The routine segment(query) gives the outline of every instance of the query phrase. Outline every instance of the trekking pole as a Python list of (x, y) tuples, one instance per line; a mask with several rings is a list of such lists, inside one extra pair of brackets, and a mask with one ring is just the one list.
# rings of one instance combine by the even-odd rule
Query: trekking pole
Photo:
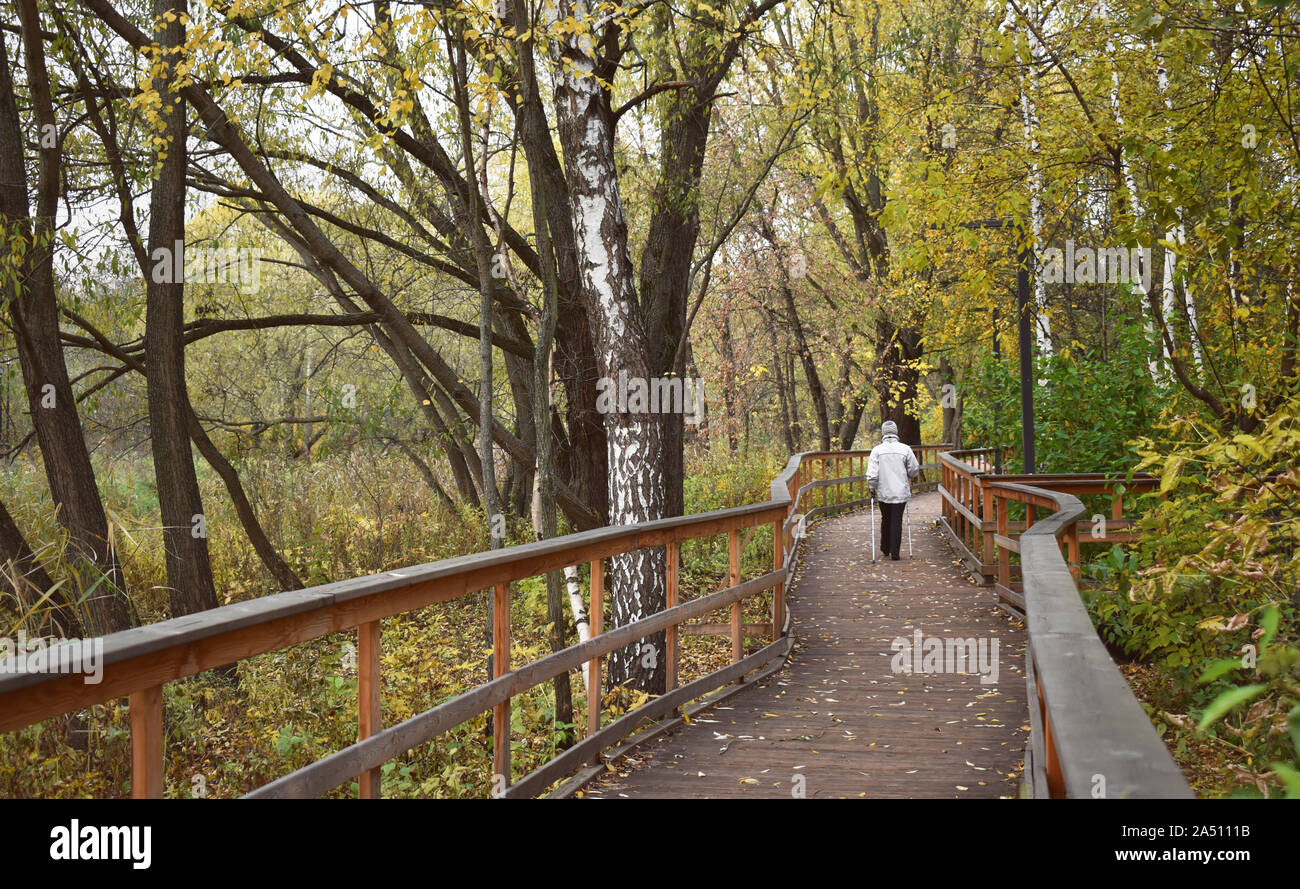
[(875, 528), (874, 497), (870, 497), (870, 519), (869, 532), (871, 540), (872, 558), (872, 562), (875, 563), (876, 559)]
[(910, 521), (910, 499), (905, 505), (905, 516), (907, 527), (909, 551), (909, 559), (913, 559), (912, 540), (912, 533)]

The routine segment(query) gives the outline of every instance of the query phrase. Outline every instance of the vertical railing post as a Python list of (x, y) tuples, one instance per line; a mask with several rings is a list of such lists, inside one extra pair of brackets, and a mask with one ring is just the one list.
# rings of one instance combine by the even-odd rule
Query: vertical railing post
[[(1045, 770), (1048, 784), (1048, 797), (1053, 798), (1065, 798), (1064, 779), (1056, 749), (1052, 726), (1040, 679), (1037, 683), (1037, 703), (1039, 708), (1046, 758)], [(1035, 662), (1035, 677), (1040, 676)], [(1031, 645), (1029, 656), (1033, 657)]]
[(992, 523), (994, 510), (992, 489), (986, 484), (981, 483), (982, 500), (981, 513), (981, 521), (984, 544), (982, 561), (984, 570), (992, 572), (994, 564), (993, 529), (987, 526)]
[[(956, 499), (958, 504), (964, 505), (966, 501), (966, 494), (965, 494), (967, 479), (965, 472), (963, 471), (957, 475), (957, 484)], [(955, 515), (957, 536), (963, 543), (967, 542), (966, 523), (966, 519), (963, 513), (959, 510), (955, 510)]]
[[(594, 639), (603, 632), (603, 622), (604, 564), (602, 559), (595, 559), (590, 564), (590, 638)], [(601, 686), (601, 658), (597, 656), (587, 662), (588, 682), (588, 736), (592, 735), (600, 729), (601, 706), (602, 699)]]
[[(381, 641), (379, 620), (360, 624), (357, 629), (358, 701), (358, 740), (364, 740), (382, 730), (381, 697), (382, 682), (380, 661)], [(359, 797), (365, 799), (378, 799), (381, 795), (381, 770), (375, 767), (358, 775)]]
[[(510, 586), (509, 582), (495, 585), (493, 603), (493, 667), (494, 679), (504, 675), (509, 671), (511, 639), (511, 605)], [(494, 707), (494, 778), (493, 783), (494, 795), (509, 786), (511, 773), (510, 758), (510, 737), (511, 701), (507, 699)]]
[[(969, 495), (968, 494), (970, 478), (964, 469), (958, 476), (958, 484), (959, 488), (958, 501), (962, 506), (968, 506)], [(958, 511), (957, 518), (960, 524), (961, 531), (960, 538), (969, 547), (969, 521), (965, 513)]]
[(164, 794), (163, 727), (163, 708), (162, 685), (157, 685), (129, 695), (129, 713), (131, 736), (132, 764), (132, 798), (143, 799), (147, 798), (160, 799)]
[[(1009, 500), (1000, 497), (995, 503), (997, 533), (1005, 538), (1009, 538), (1010, 534), (1008, 510)], [(999, 576), (1001, 584), (1010, 592), (1011, 588), (1010, 559), (1011, 550), (999, 547), (997, 551)]]
[[(773, 623), (772, 640), (774, 641), (783, 635), (784, 618), (784, 586), (783, 582), (778, 582), (774, 588), (773, 601)], [(783, 520), (778, 518), (773, 524), (773, 536), (774, 556), (773, 571), (781, 571), (785, 566), (784, 537)]]
[(1069, 564), (1069, 569), (1076, 582), (1081, 579), (1081, 556), (1077, 521), (1070, 524), (1066, 537), (1067, 560)]
[[(732, 663), (738, 662), (743, 656), (743, 639), (742, 602), (738, 600), (731, 604), (731, 625)], [(736, 587), (740, 581), (740, 534), (739, 529), (733, 528), (728, 533), (728, 550), (729, 558), (728, 587)]]
[[(977, 474), (972, 474), (968, 480), (966, 505), (971, 514), (977, 514), (979, 508), (978, 495), (978, 478)], [(975, 521), (968, 520), (968, 547), (973, 555), (979, 551), (979, 538), (980, 530)]]
[[(666, 608), (671, 609), (678, 604), (678, 589), (680, 541), (671, 541), (666, 548)], [(666, 683), (665, 692), (676, 688), (678, 663), (678, 628), (675, 624), (666, 628), (665, 635), (666, 652), (665, 657)]]
[[(940, 469), (940, 486), (942, 490), (948, 491), (949, 487), (949, 479), (947, 466), (941, 462)], [(946, 499), (940, 494), (940, 505), (941, 515), (944, 519), (948, 518), (949, 511)]]

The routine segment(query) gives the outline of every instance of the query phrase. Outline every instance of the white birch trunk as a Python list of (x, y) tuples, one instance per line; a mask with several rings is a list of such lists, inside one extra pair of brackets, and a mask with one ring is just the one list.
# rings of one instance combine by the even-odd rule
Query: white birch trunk
[[(587, 607), (582, 594), (582, 586), (578, 569), (574, 566), (565, 566), (564, 575), (569, 603), (578, 636), (579, 643), (588, 641), (591, 637), (591, 626)], [(588, 670), (582, 668), (581, 674), (587, 701), (593, 701), (590, 679)]]
[[(1042, 249), (1043, 215), (1042, 201), (1043, 179), (1038, 160), (1038, 147), (1037, 134), (1039, 123), (1033, 94), (1037, 88), (1036, 74), (1032, 67), (1040, 55), (1040, 45), (1032, 29), (1026, 28), (1030, 51), (1031, 69), (1022, 86), (1020, 98), (1025, 141), (1030, 154), (1030, 167), (1029, 182), (1031, 229), (1033, 237), (1032, 254), (1036, 259)], [(1044, 361), (1053, 355), (1050, 321), (1046, 309), (1046, 283), (1035, 268), (1033, 272), (1034, 282), (1033, 298), (1035, 317), (1035, 332), (1038, 353)], [(1008, 2), (1005, 26), (1014, 26), (1015, 14), (1013, 7)], [(1026, 11), (1034, 15), (1037, 7), (1031, 5)]]
[[(614, 157), (614, 135), (611, 122), (602, 110), (605, 95), (595, 77), (595, 50), (591, 36), (584, 31), (568, 38), (554, 76), (557, 114), (571, 199), (585, 302), (595, 337), (599, 375), (608, 379), (633, 378), (648, 379), (647, 342), (638, 320), (636, 290)], [(621, 404), (618, 412), (607, 413), (609, 524), (633, 524), (663, 517), (666, 505), (665, 452), (657, 424), (648, 412), (627, 412)], [(610, 625), (619, 627), (649, 616), (662, 608), (666, 597), (665, 560), (663, 550), (642, 550), (610, 558)], [(636, 686), (650, 691), (663, 688), (662, 642), (644, 640), (610, 655), (610, 678), (612, 685), (633, 680)], [(560, 16), (586, 22), (591, 15), (585, 0), (563, 0), (557, 11)]]
[[(1121, 107), (1118, 68), (1115, 58), (1115, 45), (1107, 8), (1104, 2), (1098, 5), (1099, 15), (1108, 31), (1106, 53), (1110, 61), (1112, 86), (1110, 96), (1113, 118), (1116, 125), (1117, 139), (1122, 142), (1124, 134), (1124, 120)], [(1143, 247), (1141, 251), (1143, 267), (1138, 275), (1130, 275), (1137, 278), (1134, 285), (1139, 297), (1139, 305), (1146, 318), (1145, 327), (1149, 339), (1156, 336), (1152, 314), (1148, 308), (1148, 291), (1143, 279), (1150, 274), (1150, 250)], [(1128, 193), (1130, 211), (1135, 224), (1142, 214), (1134, 175), (1126, 153), (1121, 144), (1119, 159), (1121, 178)], [(1158, 385), (1160, 381), (1160, 365), (1156, 358), (1148, 357), (1148, 368), (1152, 381)]]
[[(1177, 270), (1177, 251), (1165, 248), (1162, 281), (1162, 304), (1166, 321), (1174, 316), (1176, 301), (1175, 279)], [(1189, 328), (1189, 340), (1192, 347), (1196, 373), (1199, 380), (1203, 364), (1203, 359), (1195, 308), (1189, 286), (1185, 286), (1184, 306)], [(1167, 113), (1172, 117), (1172, 98), (1169, 94), (1169, 76), (1165, 60), (1157, 55), (1157, 67), (1158, 89), (1163, 98)], [(1180, 206), (1177, 210), (1178, 223), (1166, 231), (1166, 241), (1180, 245), (1185, 244), (1185, 230), (1183, 220), (1183, 211)], [(1166, 141), (1163, 148), (1167, 153), (1172, 150), (1171, 129), (1166, 125)]]

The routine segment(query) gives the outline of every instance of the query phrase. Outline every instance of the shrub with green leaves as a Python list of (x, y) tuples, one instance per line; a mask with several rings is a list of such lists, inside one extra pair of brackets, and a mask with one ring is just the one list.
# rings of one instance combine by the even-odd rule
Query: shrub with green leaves
[(1199, 718), (1199, 728), (1245, 754), (1238, 766), (1253, 777), (1256, 790), (1283, 787), (1288, 796), (1300, 794), (1300, 649), (1297, 645), (1297, 610), (1300, 606), (1300, 470), (1294, 455), (1300, 452), (1300, 406), (1294, 398), (1260, 421), (1254, 433), (1226, 432), (1197, 417), (1169, 416), (1160, 425), (1158, 436), (1137, 441), (1143, 469), (1160, 479), (1159, 491), (1148, 498), (1139, 524), (1144, 533), (1133, 554), (1111, 553), (1110, 569), (1121, 592), (1091, 596), (1092, 609), (1104, 639), (1158, 666), (1191, 688), (1191, 677), (1199, 675), (1199, 688), (1188, 690), (1189, 713)]
[[(1035, 369), (1043, 384), (1035, 388), (1035, 440), (1038, 472), (1078, 472), (1125, 471), (1135, 458), (1130, 443), (1136, 438), (1150, 434), (1159, 398), (1147, 366), (1149, 345), (1138, 324), (1117, 328), (1115, 341), (1108, 343), (1104, 352), (1075, 343), (1060, 349)], [(1019, 374), (1013, 363), (986, 355), (976, 369), (965, 393), (965, 438), (973, 445), (1010, 445), (1016, 454), (1022, 453)]]

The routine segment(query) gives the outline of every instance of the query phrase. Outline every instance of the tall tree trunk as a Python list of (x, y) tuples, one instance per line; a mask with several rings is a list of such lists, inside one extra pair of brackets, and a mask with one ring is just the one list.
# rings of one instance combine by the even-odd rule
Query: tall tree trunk
[[(1035, 67), (1041, 54), (1039, 42), (1033, 27), (1026, 27), (1030, 58), (1030, 70), (1026, 73), (1020, 95), (1024, 139), (1031, 158), (1029, 180), (1031, 227), (1034, 252), (1041, 251), (1044, 226), (1042, 203), (1043, 177), (1039, 166), (1037, 136), (1039, 125), (1035, 95), (1038, 88), (1038, 75)], [(1041, 274), (1035, 273), (1034, 277), (1035, 337), (1040, 360), (1045, 360), (1053, 355), (1051, 327), (1046, 307), (1046, 282)], [(1016, 15), (1010, 2), (1007, 7), (1007, 20), (1012, 23)], [(1027, 14), (1037, 16), (1037, 4), (1029, 4)]]
[(920, 375), (917, 363), (922, 354), (920, 337), (912, 323), (899, 327), (883, 316), (877, 320), (877, 342), (883, 345), (878, 354), (878, 367), (876, 385), (880, 403), (882, 421), (892, 420), (897, 424), (899, 441), (908, 444), (920, 444), (920, 425), (916, 409)]
[(150, 197), (149, 256), (154, 263), (146, 282), (146, 372), (151, 445), (161, 514), (171, 614), (175, 618), (218, 606), (207, 544), (207, 526), (193, 461), (189, 425), (190, 406), (185, 382), (184, 315), (185, 180), (187, 160), (187, 124), (185, 99), (171, 87), (176, 67), (184, 59), (186, 0), (155, 0), (154, 11), (159, 23), (156, 37), (166, 63), (152, 83), (160, 97), (161, 141), (157, 153), (160, 171)]
[[(1115, 56), (1114, 34), (1106, 5), (1104, 1), (1100, 5), (1100, 20), (1108, 30), (1106, 50), (1110, 59), (1111, 75), (1111, 107), (1118, 138), (1118, 156), (1120, 183), (1128, 195), (1128, 206), (1134, 228), (1138, 227), (1141, 216), (1141, 207), (1134, 174), (1123, 144), (1125, 123), (1122, 111), (1118, 65)], [(1148, 357), (1148, 371), (1153, 383), (1160, 384), (1160, 368), (1158, 359), (1161, 349), (1157, 336), (1154, 317), (1147, 315), (1144, 325), (1149, 340), (1157, 340), (1156, 352)], [(1140, 278), (1133, 283), (1139, 297), (1139, 307), (1148, 302), (1146, 281), (1150, 281), (1150, 248), (1141, 248), (1142, 267), (1140, 275), (1130, 271), (1131, 277)], [(1129, 246), (1136, 246), (1136, 241), (1132, 241)]]
[[(588, 319), (596, 337), (598, 371), (606, 380), (618, 381), (622, 372), (629, 379), (650, 380), (648, 341), (642, 328), (614, 157), (613, 121), (607, 94), (596, 77), (595, 49), (587, 39), (569, 38), (561, 49), (566, 61), (555, 73), (555, 104), (571, 196), (573, 218)], [(665, 472), (670, 463), (659, 423), (651, 415), (621, 406), (605, 415), (608, 462), (609, 523), (617, 526), (664, 518), (668, 505), (667, 490), (682, 483)], [(665, 600), (665, 555), (662, 547), (619, 555), (610, 559), (610, 616), (614, 627), (629, 624), (663, 609)], [(665, 648), (662, 633), (610, 653), (610, 685), (628, 685), (652, 693), (661, 693), (666, 685), (662, 661)], [(590, 13), (584, 0), (561, 2), (558, 15), (584, 17)]]
[[(554, 372), (564, 386), (566, 434), (555, 462), (557, 476), (576, 489), (583, 501), (592, 507), (602, 525), (608, 521), (608, 460), (604, 418), (597, 410), (597, 368), (594, 339), (585, 306), (592, 296), (583, 293), (584, 279), (579, 270), (579, 260), (568, 185), (556, 150), (537, 80), (535, 65), (530, 63), (525, 71), (521, 62), (520, 100), (515, 109), (532, 187), (544, 192), (546, 226), (555, 262), (558, 320), (554, 353)], [(532, 50), (530, 43), (518, 49), (521, 55)], [(578, 522), (575, 530), (588, 530), (586, 524)]]
[(802, 324), (799, 319), (792, 291), (787, 282), (781, 285), (791, 329), (795, 336), (796, 349), (803, 368), (817, 423), (821, 451), (828, 451), (831, 447), (831, 436), (825, 391), (818, 372), (815, 359), (806, 337)]
[(952, 386), (950, 399), (946, 399), (941, 396), (942, 426), (941, 441), (952, 445), (955, 449), (960, 447), (961, 437), (961, 394), (951, 364), (946, 356), (940, 356), (939, 373), (942, 383), (946, 386)]
[(852, 373), (854, 366), (852, 351), (853, 332), (851, 330), (846, 336), (841, 359), (841, 370), (837, 381), (835, 415), (835, 434), (833, 443), (838, 450), (848, 450), (852, 448), (866, 406), (868, 387), (855, 387), (852, 381)]
[(773, 312), (769, 310), (765, 314), (767, 321), (769, 340), (775, 374), (775, 382), (780, 410), (781, 426), (787, 453), (792, 454), (797, 453), (797, 445), (793, 432), (791, 407), (787, 393), (782, 354), (778, 342)]
[[(549, 229), (546, 191), (535, 187), (531, 192), (542, 283), (541, 309), (533, 365), (533, 425), (536, 431), (536, 460), (534, 477), (533, 522), (537, 540), (553, 538), (557, 532), (554, 466), (552, 454), (551, 370), (558, 311), (558, 280), (553, 243)], [(566, 647), (568, 639), (564, 597), (561, 587), (561, 572), (552, 570), (546, 576), (548, 633), (551, 650), (556, 653)], [(568, 672), (564, 672), (554, 677), (555, 721), (565, 726), (573, 725), (572, 691)], [(515, 40), (520, 63), (520, 78), (525, 104), (533, 102), (537, 88), (531, 44)], [(516, 33), (531, 28), (524, 0), (512, 0), (512, 12)], [(535, 145), (525, 143), (525, 160), (531, 170), (540, 172), (546, 161)], [(568, 747), (573, 739), (571, 730), (564, 729), (559, 746)], [(600, 705), (588, 688), (588, 707)]]
[[(1181, 303), (1181, 314), (1187, 326), (1187, 339), (1192, 348), (1197, 378), (1201, 376), (1204, 364), (1202, 343), (1192, 294), (1184, 284)], [(1162, 291), (1164, 311), (1166, 318), (1174, 317), (1177, 294), (1177, 251), (1165, 246), (1162, 281)], [(1169, 73), (1163, 56), (1157, 56), (1157, 86), (1171, 119), (1174, 111), (1172, 98), (1169, 94)], [(1178, 223), (1166, 230), (1166, 240), (1171, 243), (1185, 244), (1185, 231), (1182, 207), (1177, 207)], [(1171, 131), (1167, 124), (1164, 149), (1167, 153), (1172, 150)]]
[(803, 431), (799, 406), (798, 393), (795, 383), (795, 357), (791, 352), (787, 352), (785, 359), (785, 371), (784, 376), (787, 394), (786, 399), (790, 406), (790, 430), (795, 452), (802, 451), (803, 447), (802, 437)]
[(28, 217), (23, 129), (14, 100), (14, 87), (7, 56), (0, 56), (0, 152), (4, 169), (0, 179), (0, 203), (8, 228), (23, 238), (17, 297), (10, 302), (10, 313), (31, 416), (59, 520), (68, 530), (72, 541), (70, 557), (85, 599), (85, 632), (108, 633), (130, 627), (131, 615), (117, 562), (108, 537), (107, 519), (98, 491), (60, 343), (57, 294), (53, 268), (56, 212), (61, 185), (61, 151), (46, 65), (41, 24), (35, 0), (18, 0), (28, 81), (40, 144), (36, 216)]
[(863, 392), (854, 391), (849, 410), (839, 427), (837, 439), (839, 448), (843, 450), (850, 450), (853, 446), (864, 415), (867, 402), (866, 396)]
[(817, 368), (815, 359), (799, 315), (790, 278), (790, 265), (786, 252), (779, 243), (774, 230), (766, 213), (759, 213), (759, 232), (774, 250), (782, 270), (782, 276), (778, 285), (784, 304), (787, 325), (794, 337), (796, 350), (803, 368), (818, 427), (821, 450), (828, 451), (831, 447), (831, 432), (826, 393)]
[[(464, 224), (469, 228), (478, 273), (480, 294), (479, 389), (478, 393), (479, 445), (483, 502), (490, 533), (490, 548), (494, 550), (504, 546), (504, 520), (500, 513), (496, 480), (493, 437), (493, 367), (492, 342), (494, 302), (492, 292), (491, 259), (480, 217), (478, 176), (474, 166), (473, 133), (467, 84), (466, 51), (462, 40), (449, 37), (447, 43), (452, 64), (453, 96), (459, 122), (461, 147), (468, 186), (463, 211)], [(497, 618), (495, 597), (490, 589), (484, 597), (486, 606), (485, 641), (491, 651), (494, 624)], [(488, 655), (487, 674), (490, 680), (494, 673), (494, 655)]]
[(736, 361), (731, 330), (730, 298), (724, 294), (719, 308), (720, 314), (720, 332), (721, 370), (727, 441), (730, 454), (735, 455), (738, 450), (737, 434), (736, 389)]

